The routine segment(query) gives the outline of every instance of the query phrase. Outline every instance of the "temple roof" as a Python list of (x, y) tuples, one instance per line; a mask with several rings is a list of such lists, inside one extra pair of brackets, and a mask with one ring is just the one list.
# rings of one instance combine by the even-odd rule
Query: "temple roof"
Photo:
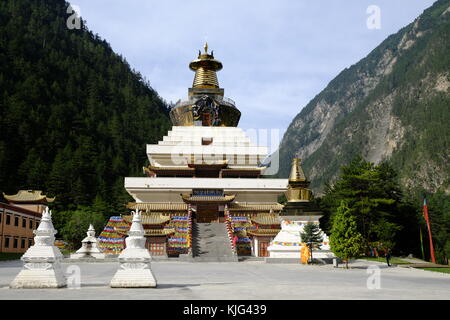
[[(166, 236), (175, 233), (175, 229), (173, 228), (165, 228), (161, 229), (145, 229), (144, 232), (144, 236)], [(117, 228), (114, 228), (115, 231), (119, 234), (123, 236), (127, 236), (128, 235), (128, 231)]]
[[(145, 213), (141, 215), (141, 224), (159, 225), (164, 224), (170, 221), (170, 216), (161, 214), (162, 213)], [(131, 224), (133, 216), (131, 215), (125, 215), (121, 217), (127, 222)]]
[(235, 199), (235, 195), (212, 196), (195, 196), (187, 194), (182, 194), (182, 199), (187, 203), (211, 202), (218, 203), (227, 203), (232, 201)]
[(43, 195), (41, 190), (19, 190), (17, 194), (13, 195), (7, 195), (3, 193), (4, 198), (9, 201), (15, 203), (40, 203), (45, 204), (50, 203), (54, 201), (56, 197), (50, 198), (45, 195)]
[(186, 203), (182, 202), (177, 203), (169, 202), (154, 203), (144, 202), (130, 202), (127, 206), (128, 209), (138, 210), (153, 211), (186, 211), (188, 210), (188, 206)]
[(255, 236), (275, 236), (279, 233), (280, 229), (257, 229), (253, 230), (251, 229), (247, 229), (247, 234)]
[(261, 214), (260, 214), (250, 220), (252, 220), (252, 222), (262, 225), (280, 225), (280, 222), (277, 214), (265, 213)]
[(280, 211), (283, 209), (283, 205), (282, 205), (278, 203), (245, 203), (239, 202), (241, 203), (231, 203), (229, 207), (230, 212), (231, 211), (264, 211), (268, 212), (271, 210), (276, 211)]

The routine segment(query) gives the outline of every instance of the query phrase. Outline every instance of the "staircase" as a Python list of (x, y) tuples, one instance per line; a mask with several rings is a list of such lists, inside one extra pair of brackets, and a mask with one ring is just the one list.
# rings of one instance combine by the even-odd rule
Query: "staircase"
[(238, 262), (238, 257), (234, 250), (232, 250), (226, 227), (224, 223), (201, 223), (193, 222), (193, 238), (192, 247), (193, 257), (195, 262)]

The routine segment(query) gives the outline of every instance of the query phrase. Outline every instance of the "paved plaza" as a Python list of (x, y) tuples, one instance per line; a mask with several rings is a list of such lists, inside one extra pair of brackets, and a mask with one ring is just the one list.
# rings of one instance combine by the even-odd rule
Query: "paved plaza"
[[(334, 268), (330, 265), (317, 266), (294, 264), (267, 264), (262, 261), (254, 261), (221, 263), (162, 261), (152, 263), (152, 268), (158, 283), (158, 289), (114, 289), (107, 287), (118, 267), (118, 263), (77, 263), (81, 272), (81, 289), (8, 289), (9, 284), (22, 268), (22, 261), (0, 262), (0, 299), (129, 299), (195, 299), (210, 299), (216, 300), (225, 299), (392, 299), (450, 299), (450, 275), (409, 268), (393, 267), (389, 268), (381, 263), (358, 260), (352, 264), (352, 269)], [(369, 289), (367, 283), (370, 276), (367, 267), (377, 265), (380, 269), (380, 289)], [(74, 264), (63, 263), (64, 271)]]

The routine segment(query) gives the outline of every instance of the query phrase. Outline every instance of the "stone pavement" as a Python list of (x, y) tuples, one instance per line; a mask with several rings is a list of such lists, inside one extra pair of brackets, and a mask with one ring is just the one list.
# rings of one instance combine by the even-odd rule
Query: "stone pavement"
[[(158, 288), (136, 289), (114, 289), (107, 287), (118, 267), (118, 263), (78, 263), (81, 273), (81, 289), (9, 289), (8, 286), (23, 266), (21, 261), (0, 262), (0, 299), (84, 299), (88, 300), (99, 299), (166, 299), (170, 300), (183, 299), (210, 299), (214, 300), (229, 299), (450, 299), (450, 275), (409, 268), (389, 267), (382, 263), (357, 260), (351, 264), (352, 269), (334, 268), (330, 265), (268, 264), (261, 261), (231, 262), (204, 262), (194, 263), (190, 262), (168, 261), (152, 262), (152, 270), (158, 282)], [(371, 274), (366, 273), (369, 266), (379, 266), (381, 289), (369, 289), (366, 284)], [(73, 268), (73, 264), (63, 262), (63, 269)]]

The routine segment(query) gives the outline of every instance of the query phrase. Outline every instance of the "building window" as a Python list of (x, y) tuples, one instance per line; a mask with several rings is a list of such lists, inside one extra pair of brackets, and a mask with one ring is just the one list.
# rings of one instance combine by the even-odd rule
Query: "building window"
[(6, 224), (9, 225), (10, 225), (11, 221), (9, 220), (11, 220), (11, 216), (10, 215), (6, 215)]
[(30, 217), (29, 222), (29, 229), (33, 229), (33, 221)]
[(26, 228), (26, 219), (24, 216), (22, 219), (22, 227), (25, 228)]
[(33, 244), (33, 239), (28, 239), (28, 247), (31, 247)]
[(0, 213), (0, 222), (1, 224), (2, 220), (3, 213)]
[(21, 248), (24, 249), (25, 247), (25, 239), (21, 239)]
[(13, 243), (13, 248), (18, 248), (18, 239), (16, 238), (14, 238)]
[(18, 216), (14, 216), (14, 226), (18, 227), (19, 225), (19, 217)]
[(5, 237), (5, 248), (9, 248), (10, 244), (10, 239), (7, 237)]

